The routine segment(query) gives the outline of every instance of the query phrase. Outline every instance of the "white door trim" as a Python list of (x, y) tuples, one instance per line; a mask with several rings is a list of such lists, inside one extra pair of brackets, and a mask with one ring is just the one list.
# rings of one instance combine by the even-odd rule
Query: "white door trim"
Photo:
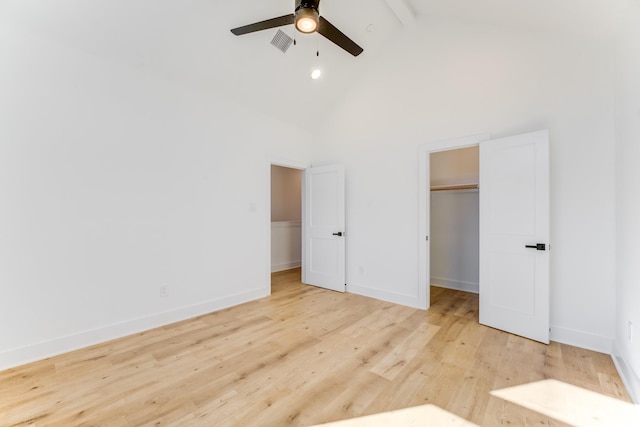
[(478, 134), (465, 137), (436, 141), (423, 144), (418, 147), (418, 155), (419, 169), (418, 178), (419, 180), (418, 185), (419, 193), (418, 197), (419, 207), (418, 242), (419, 248), (418, 297), (418, 308), (424, 309), (428, 309), (430, 305), (430, 244), (426, 239), (430, 232), (430, 164), (430, 154), (436, 152), (469, 147), (476, 146), (482, 141), (490, 139), (490, 134)]

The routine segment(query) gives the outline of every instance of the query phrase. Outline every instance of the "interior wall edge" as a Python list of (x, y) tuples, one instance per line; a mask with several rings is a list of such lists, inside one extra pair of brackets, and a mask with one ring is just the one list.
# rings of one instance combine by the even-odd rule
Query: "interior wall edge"
[(80, 332), (76, 334), (65, 336), (23, 347), (6, 351), (0, 353), (0, 371), (9, 369), (80, 349), (104, 343), (113, 340), (185, 320), (265, 297), (269, 294), (270, 289), (256, 289), (211, 300), (205, 302), (123, 322), (96, 329)]
[(355, 283), (349, 283), (347, 286), (347, 292), (392, 303), (414, 308), (421, 308), (420, 303), (420, 297), (417, 295), (406, 295), (368, 287)]
[(635, 404), (640, 404), (640, 379), (633, 370), (618, 347), (617, 343), (614, 342), (614, 352), (611, 356), (617, 371), (621, 378), (630, 397)]
[(431, 286), (441, 287), (444, 288), (479, 294), (479, 283), (473, 282), (468, 282), (432, 276), (431, 279)]
[(293, 262), (286, 263), (274, 264), (272, 267), (271, 272), (273, 273), (290, 270), (292, 269), (299, 268), (302, 266), (301, 261), (291, 261)]
[(552, 341), (577, 347), (610, 355), (613, 351), (613, 338), (609, 337), (592, 334), (581, 331), (561, 327), (551, 324), (550, 340)]

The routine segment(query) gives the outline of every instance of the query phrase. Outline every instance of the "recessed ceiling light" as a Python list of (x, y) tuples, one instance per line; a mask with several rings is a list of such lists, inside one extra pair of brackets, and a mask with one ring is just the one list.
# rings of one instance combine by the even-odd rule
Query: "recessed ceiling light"
[(319, 79), (322, 73), (323, 72), (319, 69), (314, 69), (311, 73), (311, 78), (315, 80)]

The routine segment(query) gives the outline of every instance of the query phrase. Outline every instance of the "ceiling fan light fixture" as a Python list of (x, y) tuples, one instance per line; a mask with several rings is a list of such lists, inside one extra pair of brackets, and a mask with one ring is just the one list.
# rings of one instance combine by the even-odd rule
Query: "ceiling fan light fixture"
[[(237, 36), (290, 25), (295, 24), (295, 33), (312, 33), (316, 32), (354, 57), (359, 55), (364, 51), (361, 47), (343, 33), (326, 19), (324, 15), (320, 16), (319, 9), (321, 0), (294, 0), (294, 8), (293, 13), (261, 21), (231, 29), (232, 33)], [(316, 57), (319, 53), (316, 49)]]
[(295, 16), (295, 25), (298, 31), (305, 33), (312, 33), (316, 31), (318, 27), (319, 18), (319, 14), (315, 9), (311, 8), (301, 8), (296, 11)]

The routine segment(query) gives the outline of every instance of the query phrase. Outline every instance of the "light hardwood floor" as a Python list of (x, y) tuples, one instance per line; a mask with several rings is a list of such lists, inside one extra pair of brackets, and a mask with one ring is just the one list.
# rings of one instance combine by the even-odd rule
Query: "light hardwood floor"
[(482, 426), (511, 425), (565, 425), (490, 395), (488, 391), (552, 377), (606, 395), (630, 401), (609, 356), (557, 343), (548, 346), (478, 325), (478, 295), (433, 288), (431, 310), (422, 311), (350, 294), (342, 294), (300, 284), (299, 269), (273, 274), (272, 296), (221, 311), (13, 369), (0, 372), (0, 426), (78, 426), (82, 425), (135, 426), (145, 425), (206, 426), (265, 426), (310, 425), (373, 413), (431, 403)]

